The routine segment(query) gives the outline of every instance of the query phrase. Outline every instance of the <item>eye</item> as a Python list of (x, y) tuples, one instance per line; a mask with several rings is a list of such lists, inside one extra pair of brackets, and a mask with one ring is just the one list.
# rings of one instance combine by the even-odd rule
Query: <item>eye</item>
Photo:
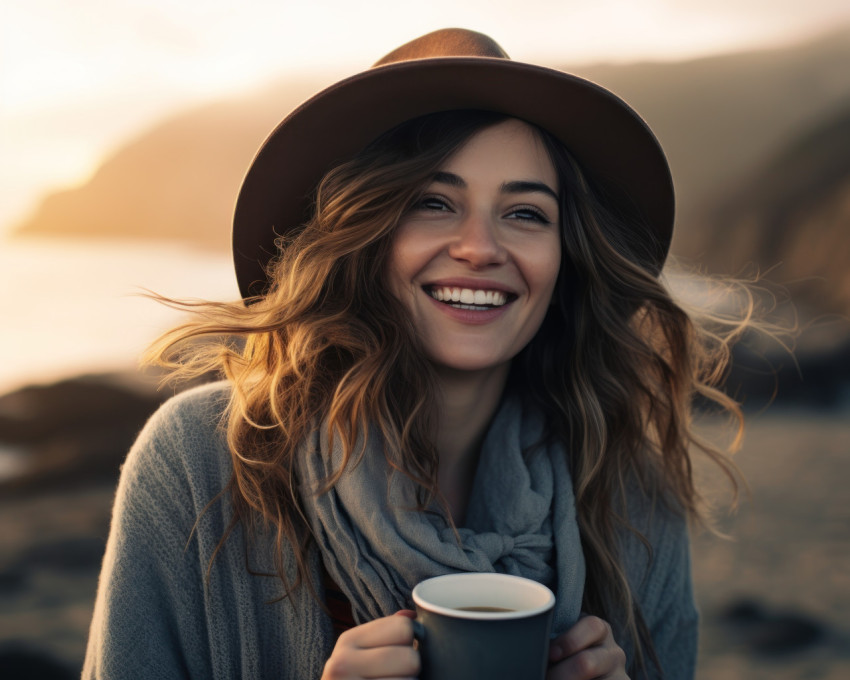
[(412, 210), (422, 211), (445, 212), (451, 211), (451, 208), (448, 202), (444, 197), (435, 195), (425, 195), (413, 204)]
[(513, 219), (524, 221), (535, 222), (542, 224), (551, 224), (551, 220), (538, 208), (531, 206), (520, 206), (512, 208), (507, 214), (506, 217)]

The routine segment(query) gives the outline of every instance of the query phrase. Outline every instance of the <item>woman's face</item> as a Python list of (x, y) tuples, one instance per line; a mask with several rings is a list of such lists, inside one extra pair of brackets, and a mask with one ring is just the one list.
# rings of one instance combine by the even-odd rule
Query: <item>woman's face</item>
[(395, 232), (388, 275), (391, 292), (406, 306), (431, 361), (439, 367), (463, 371), (478, 371), (506, 367), (538, 331), (552, 298), (561, 259), (560, 223), (557, 174), (542, 143), (530, 126), (513, 119), (487, 128), (473, 136), (437, 172), (422, 198), (405, 216)]

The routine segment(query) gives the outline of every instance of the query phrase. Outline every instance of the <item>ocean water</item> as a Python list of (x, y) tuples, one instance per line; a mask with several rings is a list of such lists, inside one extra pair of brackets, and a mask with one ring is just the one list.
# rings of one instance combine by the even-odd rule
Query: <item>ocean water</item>
[(236, 299), (238, 292), (229, 254), (204, 252), (187, 245), (151, 242), (112, 242), (48, 239), (1, 239), (0, 247), (0, 394), (30, 383), (44, 383), (90, 371), (133, 369), (146, 346), (160, 333), (181, 321), (183, 314), (138, 295), (146, 288), (175, 298)]

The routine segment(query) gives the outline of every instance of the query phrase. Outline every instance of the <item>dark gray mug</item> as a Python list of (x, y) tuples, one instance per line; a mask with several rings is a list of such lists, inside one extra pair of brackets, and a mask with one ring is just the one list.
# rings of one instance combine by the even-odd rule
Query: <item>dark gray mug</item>
[(421, 680), (543, 680), (546, 675), (551, 624), (555, 598), (550, 589), (534, 581), (516, 576), (491, 573), (462, 573), (435, 577), (420, 583), (412, 590), (417, 616), (414, 626), (422, 663)]

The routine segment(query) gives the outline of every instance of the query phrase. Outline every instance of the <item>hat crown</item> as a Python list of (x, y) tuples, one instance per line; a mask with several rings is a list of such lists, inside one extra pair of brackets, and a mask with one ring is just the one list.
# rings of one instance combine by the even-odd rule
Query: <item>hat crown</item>
[(373, 67), (418, 59), (448, 57), (479, 57), (509, 59), (507, 54), (500, 45), (487, 35), (466, 29), (450, 28), (435, 31), (415, 39), (397, 48), (375, 63)]

